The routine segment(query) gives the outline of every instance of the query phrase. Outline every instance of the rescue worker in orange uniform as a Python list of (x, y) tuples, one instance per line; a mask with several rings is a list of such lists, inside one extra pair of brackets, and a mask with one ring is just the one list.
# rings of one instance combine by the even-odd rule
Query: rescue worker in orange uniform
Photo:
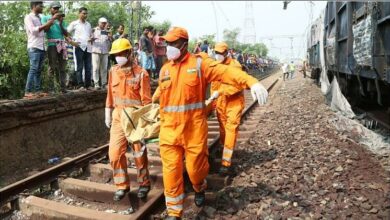
[[(195, 192), (195, 202), (196, 206), (202, 206), (205, 201), (206, 177), (209, 171), (207, 137), (207, 120), (205, 104), (207, 84), (213, 81), (220, 81), (241, 88), (250, 87), (254, 98), (258, 100), (260, 104), (264, 104), (268, 95), (267, 90), (254, 78), (240, 70), (220, 63), (210, 58), (204, 53), (193, 55), (188, 52), (188, 32), (183, 28), (173, 26), (163, 38), (167, 43), (167, 57), (170, 61), (163, 66), (160, 72), (158, 91), (159, 95), (161, 124), (160, 129), (160, 154), (162, 159), (163, 171), (164, 192), (168, 215), (167, 219), (180, 219), (183, 211), (184, 193), (183, 170), (185, 165), (187, 172)], [(185, 164), (183, 163), (185, 157)]]
[[(240, 123), (242, 110), (244, 109), (245, 100), (244, 98), (243, 89), (231, 85), (225, 84), (219, 81), (211, 82), (211, 99), (216, 99), (216, 109), (220, 130), (220, 139), (221, 143), (224, 147), (222, 157), (222, 165), (219, 171), (222, 176), (228, 174), (229, 168), (231, 165), (231, 160), (235, 144), (237, 139), (238, 129)], [(228, 45), (223, 42), (215, 44), (215, 59), (223, 64), (242, 70), (242, 67), (239, 62), (228, 56)]]
[(123, 108), (135, 106), (142, 106), (151, 103), (151, 96), (150, 79), (148, 73), (134, 62), (132, 47), (129, 41), (124, 38), (114, 40), (110, 53), (114, 55), (117, 62), (110, 70), (109, 75), (106, 104), (105, 113), (105, 121), (106, 125), (110, 130), (109, 155), (110, 163), (113, 169), (113, 178), (118, 190), (114, 193), (114, 201), (120, 201), (130, 189), (130, 183), (127, 171), (127, 159), (125, 155), (128, 145), (132, 148), (137, 170), (137, 180), (139, 187), (137, 196), (140, 198), (145, 198), (150, 189), (150, 184), (148, 166), (147, 150), (145, 144), (140, 142), (134, 143), (128, 143), (121, 125), (121, 117), (127, 117), (123, 113)]

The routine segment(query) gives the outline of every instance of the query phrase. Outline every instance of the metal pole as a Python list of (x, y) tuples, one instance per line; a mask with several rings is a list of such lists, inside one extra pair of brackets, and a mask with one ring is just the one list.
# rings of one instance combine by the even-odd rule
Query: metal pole
[(140, 0), (137, 5), (138, 9), (138, 30), (137, 37), (139, 38), (141, 35), (141, 30), (142, 14), (142, 3)]
[(129, 20), (129, 33), (130, 41), (133, 45), (133, 28), (134, 16), (133, 1), (133, 0), (128, 1), (130, 2), (129, 4), (129, 8), (131, 16)]
[(216, 39), (218, 43), (219, 40), (218, 20), (217, 17), (215, 4), (214, 1), (211, 1), (212, 6), (213, 8), (215, 20), (216, 26)]

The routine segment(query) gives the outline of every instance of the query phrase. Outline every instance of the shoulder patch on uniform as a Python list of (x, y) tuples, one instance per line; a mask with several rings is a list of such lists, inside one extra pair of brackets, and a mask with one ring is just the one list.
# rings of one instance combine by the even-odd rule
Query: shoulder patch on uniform
[(188, 74), (196, 73), (197, 71), (197, 69), (195, 68), (191, 68), (187, 69), (187, 71)]

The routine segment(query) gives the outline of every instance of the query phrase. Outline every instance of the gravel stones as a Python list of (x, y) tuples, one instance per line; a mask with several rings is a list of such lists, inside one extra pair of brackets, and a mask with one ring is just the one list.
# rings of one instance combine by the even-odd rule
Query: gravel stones
[(334, 114), (327, 105), (318, 87), (312, 84), (309, 79), (303, 79), (299, 77), (285, 82), (267, 108), (265, 115), (261, 116), (257, 132), (248, 141), (237, 146), (233, 157), (239, 162), (232, 164), (237, 174), (233, 177), (231, 186), (226, 187), (218, 192), (216, 198), (216, 204), (207, 216), (213, 216), (217, 219), (270, 219), (358, 219), (363, 217), (367, 219), (390, 219), (390, 199), (386, 196), (390, 190), (387, 180), (388, 175), (375, 157), (362, 146), (350, 139), (347, 134), (337, 131), (333, 125)]

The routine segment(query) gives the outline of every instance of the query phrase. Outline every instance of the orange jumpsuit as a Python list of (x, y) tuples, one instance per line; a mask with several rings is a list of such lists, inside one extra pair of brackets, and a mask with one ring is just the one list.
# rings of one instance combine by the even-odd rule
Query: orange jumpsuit
[(137, 175), (137, 181), (140, 186), (150, 186), (148, 166), (147, 151), (145, 144), (139, 143), (128, 143), (121, 125), (122, 110), (126, 107), (145, 105), (151, 103), (151, 94), (150, 81), (148, 72), (135, 64), (130, 68), (122, 68), (118, 65), (113, 66), (110, 70), (109, 75), (107, 95), (106, 104), (106, 108), (114, 108), (112, 115), (112, 123), (110, 132), (109, 153), (110, 163), (113, 169), (113, 176), (114, 182), (118, 189), (129, 189), (130, 183), (127, 172), (127, 159), (125, 155), (128, 145), (131, 144), (138, 174)]
[(163, 167), (163, 175), (165, 199), (168, 213), (169, 216), (182, 216), (184, 197), (183, 166), (183, 160), (185, 156), (185, 166), (191, 182), (195, 191), (199, 192), (203, 190), (207, 187), (205, 180), (209, 170), (207, 140), (207, 120), (205, 103), (207, 84), (213, 81), (221, 81), (241, 88), (245, 88), (258, 82), (257, 80), (241, 71), (226, 65), (222, 65), (210, 58), (204, 52), (197, 55), (187, 53), (180, 63), (168, 62), (161, 68), (159, 81), (161, 126), (160, 127), (160, 151)]
[[(238, 129), (240, 122), (242, 110), (244, 109), (245, 100), (244, 98), (243, 89), (234, 87), (233, 85), (223, 84), (219, 81), (211, 83), (211, 94), (215, 91), (219, 91), (219, 96), (216, 101), (216, 105), (217, 117), (219, 122), (220, 132), (220, 140), (222, 145), (224, 146), (222, 158), (222, 166), (231, 166), (231, 160), (235, 144), (237, 139)], [(242, 70), (242, 68), (238, 61), (228, 57), (222, 64), (231, 66)]]

